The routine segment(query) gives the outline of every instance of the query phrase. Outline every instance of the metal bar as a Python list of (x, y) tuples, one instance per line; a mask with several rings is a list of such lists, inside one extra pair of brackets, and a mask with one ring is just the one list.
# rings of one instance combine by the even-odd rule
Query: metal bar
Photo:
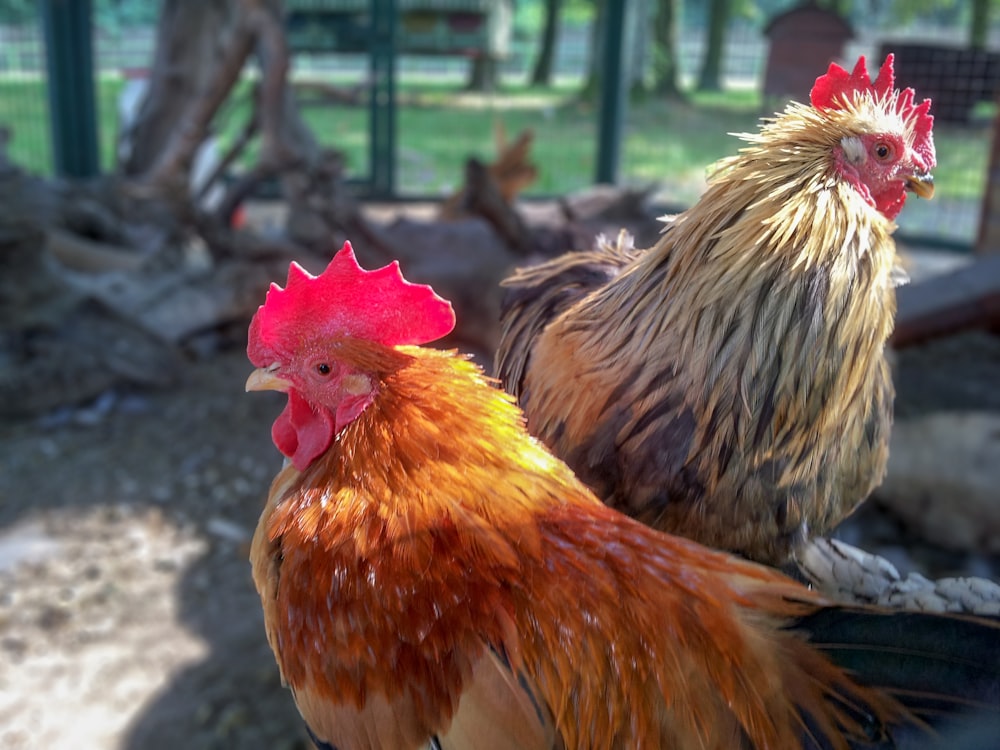
[(370, 51), (371, 89), (370, 104), (370, 150), (371, 190), (373, 197), (391, 197), (395, 192), (396, 142), (396, 84), (395, 77), (397, 0), (371, 0), (371, 28)]
[(598, 138), (598, 149), (595, 180), (599, 183), (616, 183), (619, 175), (620, 157), (625, 111), (627, 105), (626, 88), (623, 81), (624, 63), (623, 55), (624, 49), (625, 23), (630, 0), (605, 0), (605, 24), (603, 32), (602, 57), (603, 64), (600, 75)]
[(53, 151), (54, 170), (57, 175), (78, 178), (93, 177), (100, 169), (94, 84), (94, 70), (91, 31), (92, 0), (42, 0), (41, 10), (48, 80), (49, 117)]

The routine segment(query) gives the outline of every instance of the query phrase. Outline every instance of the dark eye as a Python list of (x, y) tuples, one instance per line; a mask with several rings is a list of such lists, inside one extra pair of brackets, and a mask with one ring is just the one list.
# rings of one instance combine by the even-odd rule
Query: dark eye
[(332, 370), (329, 364), (325, 363), (321, 363), (316, 366), (316, 371), (322, 376), (328, 376)]
[(885, 161), (889, 160), (893, 157), (894, 151), (892, 145), (885, 142), (876, 142), (872, 150), (874, 157), (879, 161)]

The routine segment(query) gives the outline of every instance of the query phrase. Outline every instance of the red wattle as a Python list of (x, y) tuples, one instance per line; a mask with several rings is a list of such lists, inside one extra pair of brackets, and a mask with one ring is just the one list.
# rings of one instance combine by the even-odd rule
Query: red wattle
[(329, 447), (335, 435), (333, 417), (324, 409), (315, 410), (295, 391), (291, 389), (288, 393), (288, 403), (272, 426), (272, 439), (279, 451), (291, 460), (294, 466), (301, 471), (306, 468)]

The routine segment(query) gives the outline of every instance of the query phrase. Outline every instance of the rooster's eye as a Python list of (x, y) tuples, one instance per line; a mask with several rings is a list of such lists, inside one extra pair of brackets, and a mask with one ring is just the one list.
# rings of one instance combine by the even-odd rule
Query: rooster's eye
[(329, 375), (331, 372), (331, 368), (329, 364), (325, 363), (321, 363), (316, 366), (316, 370), (320, 375), (325, 376)]
[(876, 159), (880, 161), (886, 161), (892, 158), (894, 152), (893, 148), (890, 144), (883, 142), (877, 142), (873, 147), (872, 152)]

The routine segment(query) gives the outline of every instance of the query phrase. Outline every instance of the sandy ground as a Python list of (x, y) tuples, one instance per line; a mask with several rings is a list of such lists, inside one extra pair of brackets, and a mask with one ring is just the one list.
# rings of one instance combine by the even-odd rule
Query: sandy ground
[(242, 387), (250, 368), (242, 351), (190, 364), (184, 382), (165, 392), (122, 395), (104, 411), (76, 412), (46, 423), (22, 423), (0, 427), (0, 483), (0, 746), (11, 749), (68, 746), (87, 748), (305, 748), (291, 698), (281, 686), (264, 636), (259, 602), (250, 580), (246, 548), (270, 479), (281, 463), (269, 440), (269, 426), (281, 403), (270, 394), (247, 396)]

